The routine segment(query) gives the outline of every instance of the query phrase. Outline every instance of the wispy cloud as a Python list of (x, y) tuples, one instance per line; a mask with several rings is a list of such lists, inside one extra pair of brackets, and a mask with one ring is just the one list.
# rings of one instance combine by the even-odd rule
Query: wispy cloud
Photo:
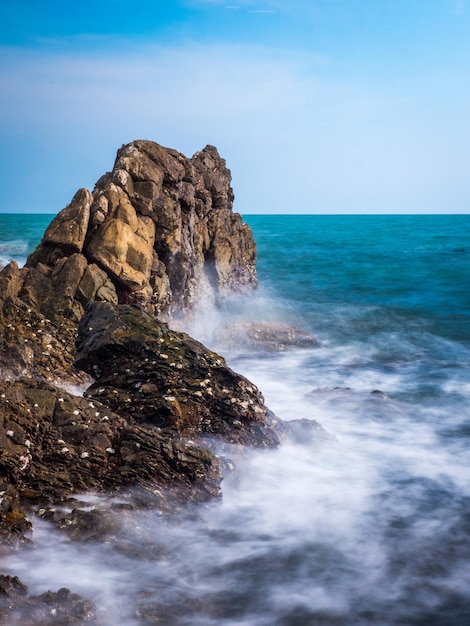
[[(190, 154), (209, 143), (217, 145), (233, 171), (238, 210), (250, 212), (405, 209), (417, 210), (417, 202), (445, 202), (442, 179), (445, 175), (447, 193), (468, 185), (464, 154), (470, 141), (470, 128), (465, 116), (447, 113), (441, 98), (439, 111), (430, 104), (428, 94), (409, 96), (369, 85), (354, 84), (331, 74), (326, 79), (315, 55), (286, 53), (255, 46), (191, 46), (177, 49), (149, 46), (133, 47), (122, 41), (119, 50), (44, 53), (15, 49), (0, 49), (3, 71), (0, 77), (0, 130), (4, 139), (4, 154), (13, 154), (20, 135), (26, 137), (24, 151), (17, 155), (24, 168), (37, 168), (37, 175), (50, 180), (62, 180), (66, 168), (75, 185), (92, 186), (120, 144), (138, 138), (148, 138)], [(10, 184), (6, 168), (0, 170), (0, 188), (5, 189)], [(48, 157), (44, 160), (34, 153), (33, 145), (43, 145)], [(59, 210), (62, 206), (51, 194), (49, 210)], [(56, 193), (57, 184), (50, 185), (50, 194)], [(462, 114), (470, 102), (462, 100)]]

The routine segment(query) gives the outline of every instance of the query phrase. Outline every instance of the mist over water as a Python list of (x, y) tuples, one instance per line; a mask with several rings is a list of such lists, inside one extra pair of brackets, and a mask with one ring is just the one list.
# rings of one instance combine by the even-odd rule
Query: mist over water
[(122, 515), (125, 497), (118, 504), (104, 497), (90, 496), (88, 507), (116, 508), (115, 540), (75, 543), (39, 517), (34, 524), (34, 546), (3, 560), (3, 570), (19, 576), (36, 593), (65, 586), (95, 601), (106, 625), (140, 626), (150, 624), (213, 626), (419, 625), (458, 626), (470, 623), (470, 326), (470, 217), (466, 216), (298, 216), (247, 216), (258, 244), (258, 270), (261, 286), (258, 293), (197, 317), (190, 332), (213, 348), (217, 346), (216, 328), (228, 320), (273, 321), (294, 324), (318, 336), (319, 346), (274, 353), (234, 346), (223, 353), (229, 365), (259, 387), (272, 411), (285, 420), (304, 419), (319, 421), (326, 434), (317, 438), (285, 442), (277, 451), (232, 451), (236, 471), (226, 473), (222, 501), (164, 516), (151, 507)]

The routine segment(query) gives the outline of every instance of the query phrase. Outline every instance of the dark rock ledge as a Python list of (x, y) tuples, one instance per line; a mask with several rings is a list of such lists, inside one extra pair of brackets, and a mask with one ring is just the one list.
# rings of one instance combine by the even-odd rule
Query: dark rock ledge
[[(185, 318), (201, 300), (217, 301), (256, 286), (255, 245), (250, 229), (232, 209), (233, 197), (230, 172), (214, 147), (208, 146), (190, 159), (149, 141), (136, 141), (120, 148), (113, 170), (99, 179), (93, 192), (81, 188), (70, 203), (49, 225), (40, 244), (22, 269), (13, 261), (0, 272), (0, 550), (4, 552), (30, 540), (29, 513), (47, 515), (48, 506), (82, 492), (122, 493), (132, 488), (151, 495), (157, 505), (205, 502), (221, 495), (222, 462), (210, 449), (212, 440), (235, 446), (275, 447), (289, 428), (270, 414), (257, 387), (227, 367), (224, 359), (184, 333), (171, 330), (166, 322), (174, 317)], [(0, 623), (12, 623), (17, 604), (36, 607), (39, 616), (46, 604), (56, 616), (68, 611), (77, 616), (76, 623), (95, 622), (90, 604), (66, 590), (43, 596), (28, 596), (24, 584), (6, 575), (0, 581)], [(84, 396), (77, 394), (76, 388), (86, 389)]]

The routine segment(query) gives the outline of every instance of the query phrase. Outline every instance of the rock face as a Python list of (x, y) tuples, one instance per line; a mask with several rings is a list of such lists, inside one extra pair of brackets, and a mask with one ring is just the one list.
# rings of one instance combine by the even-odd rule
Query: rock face
[(270, 424), (271, 416), (258, 389), (247, 380), (227, 367), (224, 359), (184, 333), (171, 331), (166, 324), (141, 312), (137, 307), (122, 305), (117, 307), (108, 303), (91, 303), (81, 322), (78, 330), (76, 366), (84, 369), (97, 380), (87, 390), (86, 397), (98, 400), (120, 414), (131, 417), (134, 421), (152, 424), (172, 435), (194, 438), (213, 436), (230, 443), (264, 447), (278, 446), (278, 440)]
[(238, 214), (232, 212), (233, 198), (230, 172), (214, 147), (208, 146), (189, 159), (179, 153), (149, 141), (135, 141), (119, 149), (113, 171), (101, 177), (92, 193), (85, 189), (79, 190), (70, 204), (55, 218), (47, 229), (40, 245), (29, 258), (20, 278), (20, 294), (24, 301), (39, 308), (44, 315), (53, 319), (60, 315), (79, 320), (88, 301), (139, 304), (148, 312), (164, 318), (185, 315), (204, 299), (212, 301), (233, 292), (243, 291), (256, 285), (255, 261), (256, 251), (251, 231)]

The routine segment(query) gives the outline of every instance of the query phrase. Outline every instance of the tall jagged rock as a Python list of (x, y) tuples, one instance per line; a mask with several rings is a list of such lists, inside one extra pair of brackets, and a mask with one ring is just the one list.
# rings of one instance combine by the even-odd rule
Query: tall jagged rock
[(176, 151), (149, 141), (138, 140), (122, 147), (118, 152), (113, 170), (99, 179), (92, 194), (86, 189), (79, 190), (70, 204), (52, 221), (36, 251), (28, 259), (20, 293), (22, 300), (32, 304), (50, 318), (64, 316), (79, 320), (87, 302), (96, 300), (122, 304), (140, 304), (146, 311), (167, 319), (172, 316), (184, 316), (204, 300), (214, 301), (234, 292), (242, 292), (256, 285), (255, 261), (256, 257), (255, 243), (250, 229), (232, 209), (234, 196), (231, 186), (231, 173), (214, 146), (208, 146), (189, 159)]

